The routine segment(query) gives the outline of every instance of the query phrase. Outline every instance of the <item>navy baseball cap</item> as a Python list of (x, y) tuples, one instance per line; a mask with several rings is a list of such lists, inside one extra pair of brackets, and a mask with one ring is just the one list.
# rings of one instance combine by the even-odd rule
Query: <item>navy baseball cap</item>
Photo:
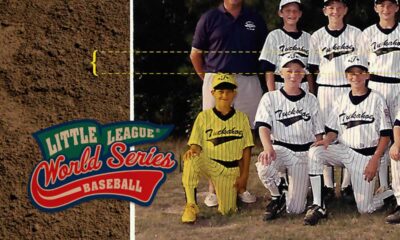
[(338, 2), (341, 2), (345, 4), (346, 5), (347, 5), (347, 1), (343, 0), (324, 0), (324, 6), (326, 6), (332, 2), (336, 2), (334, 1)]
[(375, 4), (380, 4), (384, 2), (385, 1), (390, 1), (398, 5), (398, 3), (399, 5), (398, 0), (375, 0)]

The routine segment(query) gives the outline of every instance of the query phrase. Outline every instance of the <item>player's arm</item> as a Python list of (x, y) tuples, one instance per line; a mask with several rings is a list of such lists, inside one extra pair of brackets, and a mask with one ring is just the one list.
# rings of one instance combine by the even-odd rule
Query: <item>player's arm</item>
[(258, 158), (258, 162), (259, 161), (264, 165), (268, 165), (273, 161), (276, 159), (276, 154), (273, 147), (271, 139), (271, 132), (270, 128), (262, 126), (263, 127), (259, 127), (259, 133), (260, 137), (263, 147), (263, 152), (261, 152)]
[(190, 58), (193, 66), (198, 76), (203, 80), (205, 75), (203, 65), (204, 67), (203, 51), (192, 47), (190, 55)]
[(266, 72), (265, 75), (266, 84), (268, 89), (268, 91), (274, 91), (275, 89), (275, 79), (274, 72)]
[(369, 182), (374, 178), (377, 172), (377, 170), (379, 166), (380, 160), (384, 153), (390, 141), (390, 137), (388, 136), (381, 136), (376, 150), (374, 154), (370, 160), (369, 161), (364, 171), (364, 180), (368, 181)]
[[(326, 134), (324, 138), (319, 140), (317, 137), (317, 141), (311, 145), (311, 147), (318, 146), (324, 146), (325, 149), (327, 149), (330, 144), (336, 139), (338, 135), (338, 131), (332, 129), (328, 127), (325, 127), (325, 130)], [(321, 137), (319, 138), (322, 138), (322, 134)], [(317, 134), (316, 137), (318, 136)]]
[[(396, 126), (396, 124), (393, 129), (394, 139), (394, 144), (391, 146), (390, 151), (390, 155), (391, 159), (396, 160), (396, 161), (400, 160), (400, 125)], [(398, 121), (397, 119), (396, 122)]]
[(246, 147), (243, 151), (242, 159), (239, 161), (240, 175), (238, 179), (236, 180), (235, 185), (235, 186), (238, 191), (241, 189), (245, 189), (249, 174), (249, 168), (251, 156), (251, 147)]
[(319, 73), (319, 67), (318, 65), (310, 64), (308, 68), (310, 74), (307, 75), (306, 78), (309, 85), (309, 92), (317, 96), (318, 87), (317, 86), (316, 82), (317, 76)]

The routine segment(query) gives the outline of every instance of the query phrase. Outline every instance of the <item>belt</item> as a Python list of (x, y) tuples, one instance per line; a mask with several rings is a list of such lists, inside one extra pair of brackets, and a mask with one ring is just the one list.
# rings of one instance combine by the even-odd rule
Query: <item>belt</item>
[(360, 149), (352, 148), (351, 149), (365, 156), (369, 156), (374, 155), (375, 151), (376, 151), (377, 147), (371, 147), (369, 148), (364, 148)]
[(318, 84), (317, 82), (318, 87), (329, 87), (340, 88), (351, 87), (351, 86), (350, 84), (342, 85), (336, 85), (322, 84)]
[(226, 167), (227, 168), (231, 168), (238, 167), (239, 165), (239, 160), (229, 161), (224, 161), (210, 158), (214, 161)]
[(273, 143), (275, 145), (279, 145), (287, 148), (295, 152), (301, 152), (308, 151), (310, 147), (312, 144), (312, 142), (304, 144), (292, 144), (286, 143), (279, 141), (274, 140)]
[(396, 84), (400, 83), (400, 79), (399, 78), (387, 77), (380, 76), (372, 74), (371, 75), (369, 80), (374, 82), (385, 83), (392, 84)]
[[(275, 82), (284, 83), (284, 79), (279, 75), (276, 75), (275, 73), (274, 78)], [(305, 78), (304, 78), (301, 83), (305, 83), (308, 82)]]

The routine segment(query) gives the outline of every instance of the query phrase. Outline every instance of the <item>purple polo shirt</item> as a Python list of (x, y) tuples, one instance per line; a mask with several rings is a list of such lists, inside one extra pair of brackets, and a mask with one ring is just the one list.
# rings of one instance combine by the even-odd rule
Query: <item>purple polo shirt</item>
[[(236, 19), (228, 12), (224, 8), (223, 3), (217, 8), (213, 9), (203, 14), (197, 24), (192, 44), (192, 47), (209, 52), (204, 54), (204, 68), (205, 72), (245, 73), (253, 73), (260, 72), (258, 59), (260, 50), (262, 49), (267, 33), (267, 27), (262, 17), (252, 9), (243, 7), (239, 15)], [(237, 53), (237, 51), (257, 51), (253, 53)], [(223, 51), (223, 53), (214, 53), (211, 51)], [(236, 51), (236, 53), (228, 53), (226, 52)]]

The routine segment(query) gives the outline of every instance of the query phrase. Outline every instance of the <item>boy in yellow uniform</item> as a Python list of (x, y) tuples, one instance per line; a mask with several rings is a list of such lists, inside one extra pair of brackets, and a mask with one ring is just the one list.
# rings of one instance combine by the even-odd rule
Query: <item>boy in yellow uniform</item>
[(215, 187), (218, 200), (218, 211), (223, 215), (237, 211), (236, 198), (237, 200), (237, 190), (245, 186), (248, 177), (251, 154), (251, 149), (254, 145), (248, 118), (244, 113), (237, 111), (231, 106), (236, 95), (237, 84), (234, 76), (227, 74), (217, 74), (213, 77), (212, 86), (213, 90), (211, 91), (216, 103), (214, 108), (202, 111), (196, 118), (188, 144), (191, 148), (184, 154), (184, 165), (182, 179), (187, 203), (182, 218), (182, 222), (186, 223), (190, 223), (194, 222), (199, 211), (196, 200), (196, 188), (198, 184), (200, 174), (206, 175), (213, 183)]

